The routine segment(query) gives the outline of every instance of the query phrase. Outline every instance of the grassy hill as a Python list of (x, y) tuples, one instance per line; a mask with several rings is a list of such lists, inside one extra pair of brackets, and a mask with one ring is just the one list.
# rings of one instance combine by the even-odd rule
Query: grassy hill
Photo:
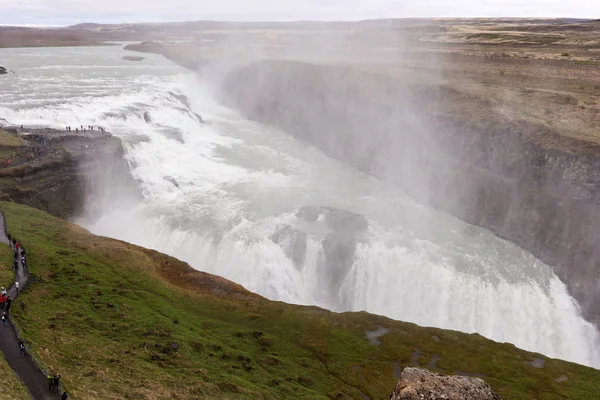
[[(313, 307), (302, 307), (266, 300), (229, 281), (197, 271), (172, 257), (114, 240), (95, 236), (83, 229), (35, 209), (11, 203), (0, 203), (0, 209), (6, 213), (9, 230), (26, 247), (34, 281), (14, 304), (14, 314), (32, 348), (52, 370), (62, 375), (64, 383), (74, 399), (365, 399), (388, 399), (396, 381), (395, 374), (404, 366), (417, 363), (443, 373), (461, 372), (481, 376), (505, 399), (588, 399), (600, 390), (600, 371), (522, 351), (509, 344), (495, 343), (480, 336), (418, 326), (364, 313), (337, 314)], [(378, 327), (386, 327), (390, 332), (381, 337), (381, 346), (371, 345), (364, 333)], [(545, 368), (538, 369), (526, 363), (536, 358), (545, 359)], [(564, 375), (567, 381), (556, 381)]]

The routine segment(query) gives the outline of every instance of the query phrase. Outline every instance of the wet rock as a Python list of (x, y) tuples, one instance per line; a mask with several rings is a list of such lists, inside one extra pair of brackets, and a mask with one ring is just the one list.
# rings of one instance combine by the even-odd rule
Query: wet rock
[(352, 266), (356, 249), (356, 239), (352, 234), (334, 233), (327, 236), (321, 245), (323, 246), (324, 260), (326, 264), (326, 269), (323, 274), (325, 282), (332, 288), (337, 290), (346, 276)]
[(7, 74), (7, 71), (5, 67), (0, 66), (0, 75), (5, 74)]
[(293, 261), (297, 269), (302, 269), (305, 260), (307, 244), (306, 242), (307, 234), (291, 226), (287, 225), (276, 232), (271, 238), (272, 241), (280, 245), (287, 257)]
[(304, 206), (296, 213), (296, 217), (302, 220), (309, 222), (315, 222), (318, 220), (319, 216), (321, 213), (321, 207), (309, 206)]
[(199, 123), (204, 123), (206, 122), (202, 117), (200, 114), (196, 113), (192, 113), (195, 117)]
[(346, 297), (340, 290), (345, 279), (353, 266), (357, 244), (368, 227), (368, 220), (362, 215), (338, 208), (319, 206), (304, 206), (297, 211), (296, 216), (300, 221), (308, 222), (322, 232), (326, 232), (322, 241), (323, 256), (319, 261), (319, 267), (321, 278), (319, 283), (324, 302), (334, 307), (346, 308), (352, 300)]
[(501, 397), (494, 393), (488, 385), (481, 379), (461, 376), (445, 376), (422, 369), (418, 368), (407, 367), (403, 371), (399, 381), (390, 399), (391, 400), (491, 400), (499, 400)]
[(133, 61), (137, 62), (142, 61), (146, 58), (145, 57), (135, 56), (126, 56), (122, 59), (129, 61)]
[(152, 121), (150, 116), (148, 112), (145, 112), (143, 116), (146, 123), (151, 123)]
[(326, 226), (333, 231), (342, 232), (360, 232), (365, 231), (368, 227), (368, 220), (362, 215), (349, 211), (332, 207), (304, 206), (296, 213), (296, 217), (307, 222), (316, 222), (322, 216)]
[(366, 218), (362, 215), (345, 210), (332, 208), (324, 208), (325, 212), (325, 224), (331, 229), (336, 231), (351, 232), (361, 232), (366, 230), (369, 224)]
[(165, 179), (165, 180), (171, 183), (176, 187), (179, 188), (179, 184), (174, 178), (170, 176), (167, 176), (163, 178)]

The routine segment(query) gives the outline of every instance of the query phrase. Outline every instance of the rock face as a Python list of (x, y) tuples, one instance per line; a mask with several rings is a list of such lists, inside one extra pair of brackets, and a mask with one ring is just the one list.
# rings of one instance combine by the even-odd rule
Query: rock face
[(499, 400), (500, 396), (492, 392), (491, 388), (482, 379), (460, 376), (445, 376), (422, 369), (407, 367), (402, 373), (399, 381), (390, 399), (391, 400)]
[[(62, 218), (70, 218), (78, 216), (85, 210), (92, 212), (104, 202), (111, 204), (118, 198), (140, 198), (136, 183), (129, 173), (129, 169), (123, 158), (123, 151), (120, 139), (113, 137), (102, 138), (72, 137), (63, 136), (52, 138), (52, 148), (46, 156), (14, 168), (0, 169), (0, 200), (13, 201), (40, 209)], [(39, 129), (34, 134), (49, 137), (59, 132), (47, 129)]]
[[(222, 101), (254, 120), (278, 127), (358, 169), (398, 185), (419, 201), (450, 213), (467, 222), (490, 229), (499, 236), (515, 242), (551, 266), (581, 306), (585, 317), (600, 326), (600, 281), (596, 278), (600, 262), (600, 248), (597, 244), (600, 230), (600, 146), (558, 135), (547, 127), (526, 121), (509, 121), (491, 104), (448, 87), (419, 85), (361, 71), (285, 61), (263, 61), (232, 71), (225, 81)], [(484, 119), (473, 121), (469, 115), (435, 112), (450, 103), (447, 99), (456, 97), (467, 103)]]
[(276, 243), (280, 245), (287, 257), (291, 259), (298, 270), (303, 269), (307, 247), (307, 234), (291, 226), (287, 225), (277, 231), (271, 238)]
[(318, 261), (319, 275), (320, 273), (319, 291), (323, 297), (322, 300), (333, 307), (339, 306), (343, 307), (347, 301), (340, 293), (341, 286), (348, 273), (353, 266), (357, 244), (368, 227), (368, 221), (364, 216), (349, 211), (331, 207), (315, 206), (303, 206), (296, 214), (299, 223), (295, 226), (285, 225), (270, 238), (282, 248), (287, 257), (293, 261), (296, 268), (300, 269), (304, 268), (307, 249), (307, 240), (310, 234), (313, 239), (321, 242), (322, 257)]

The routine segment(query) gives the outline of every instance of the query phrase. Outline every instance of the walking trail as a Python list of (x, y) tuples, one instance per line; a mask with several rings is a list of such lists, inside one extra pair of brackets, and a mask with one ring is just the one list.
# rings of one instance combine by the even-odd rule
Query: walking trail
[[(0, 325), (0, 348), (10, 366), (22, 380), (34, 400), (58, 400), (60, 395), (50, 392), (47, 379), (45, 375), (38, 367), (29, 354), (22, 356), (18, 344), (19, 341), (16, 330), (9, 318), (8, 326), (5, 327)], [(14, 279), (19, 282), (21, 292), (25, 288), (29, 278), (28, 270), (21, 264), (19, 256), (19, 265)], [(0, 242), (9, 245), (9, 241), (6, 232), (6, 228), (4, 215), (0, 213)], [(14, 283), (8, 290), (8, 295), (14, 300), (18, 295)]]

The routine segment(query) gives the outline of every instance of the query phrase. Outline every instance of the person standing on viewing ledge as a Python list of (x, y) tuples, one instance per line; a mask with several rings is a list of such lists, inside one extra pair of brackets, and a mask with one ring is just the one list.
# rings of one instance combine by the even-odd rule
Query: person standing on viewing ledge
[(17, 281), (15, 281), (16, 292), (18, 293), (19, 291), (19, 282)]

